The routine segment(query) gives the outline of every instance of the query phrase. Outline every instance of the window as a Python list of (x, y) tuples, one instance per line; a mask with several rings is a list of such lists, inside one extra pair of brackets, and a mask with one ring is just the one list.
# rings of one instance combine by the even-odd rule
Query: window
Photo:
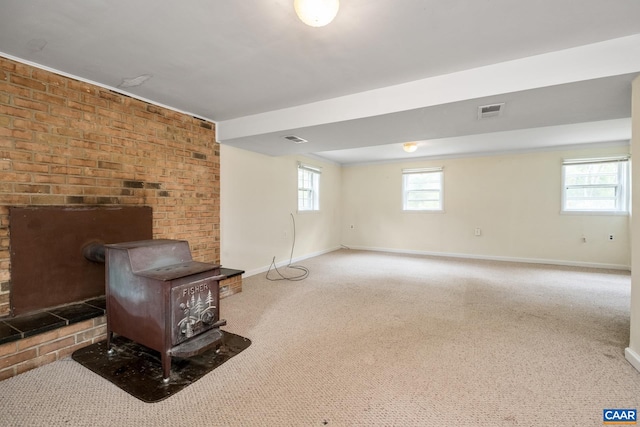
[(408, 211), (439, 211), (443, 210), (442, 192), (443, 172), (442, 166), (437, 168), (403, 169), (403, 210)]
[(628, 156), (609, 158), (564, 160), (563, 165), (563, 212), (595, 212), (628, 213), (629, 197)]
[(320, 168), (315, 167), (298, 163), (298, 211), (319, 211), (319, 194)]

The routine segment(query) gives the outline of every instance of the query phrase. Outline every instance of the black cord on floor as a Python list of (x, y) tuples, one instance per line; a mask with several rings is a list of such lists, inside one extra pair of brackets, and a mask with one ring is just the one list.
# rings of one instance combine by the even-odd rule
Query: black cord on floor
[[(296, 239), (296, 230), (295, 219), (292, 213), (290, 215), (292, 220), (293, 228), (293, 239), (289, 263), (286, 267), (292, 269), (301, 271), (303, 273), (293, 276), (286, 276), (279, 271), (276, 265), (275, 256), (273, 257), (272, 262), (266, 275), (266, 278), (271, 281), (278, 281), (282, 280), (295, 281), (300, 281), (305, 279), (309, 276), (309, 271), (306, 267), (298, 265), (292, 265), (292, 260)], [(276, 272), (278, 276), (274, 278), (268, 277), (272, 270), (272, 269)]]

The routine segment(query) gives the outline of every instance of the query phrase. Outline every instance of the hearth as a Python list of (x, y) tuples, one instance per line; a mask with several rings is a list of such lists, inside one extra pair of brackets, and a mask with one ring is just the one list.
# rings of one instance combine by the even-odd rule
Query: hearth
[(161, 353), (163, 381), (169, 382), (172, 357), (186, 358), (197, 355), (219, 344), (224, 336), (219, 328), (227, 323), (219, 318), (219, 281), (226, 278), (220, 271), (220, 265), (193, 261), (187, 240), (156, 239), (106, 245), (107, 349), (111, 350), (114, 332)]

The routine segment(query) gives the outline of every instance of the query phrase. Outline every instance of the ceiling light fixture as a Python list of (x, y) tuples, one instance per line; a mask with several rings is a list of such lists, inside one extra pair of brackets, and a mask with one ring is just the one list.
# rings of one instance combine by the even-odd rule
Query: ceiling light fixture
[(296, 13), (302, 22), (313, 27), (321, 27), (330, 23), (336, 17), (339, 7), (339, 0), (294, 0), (294, 6)]
[(417, 149), (417, 144), (418, 143), (414, 142), (403, 143), (403, 150), (408, 153), (411, 153), (416, 151)]

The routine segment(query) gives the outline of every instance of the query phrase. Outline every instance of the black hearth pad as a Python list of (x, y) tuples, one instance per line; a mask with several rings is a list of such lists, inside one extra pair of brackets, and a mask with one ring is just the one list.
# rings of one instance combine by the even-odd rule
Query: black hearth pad
[(170, 380), (166, 385), (162, 379), (162, 369), (160, 353), (143, 346), (121, 336), (115, 336), (112, 342), (113, 355), (108, 355), (105, 340), (75, 351), (72, 355), (73, 359), (87, 368), (111, 382), (122, 390), (147, 403), (153, 403), (163, 400), (195, 382), (206, 374), (246, 349), (252, 343), (249, 339), (222, 330), (223, 338), (220, 345), (197, 356), (182, 359), (174, 357), (172, 361)]

